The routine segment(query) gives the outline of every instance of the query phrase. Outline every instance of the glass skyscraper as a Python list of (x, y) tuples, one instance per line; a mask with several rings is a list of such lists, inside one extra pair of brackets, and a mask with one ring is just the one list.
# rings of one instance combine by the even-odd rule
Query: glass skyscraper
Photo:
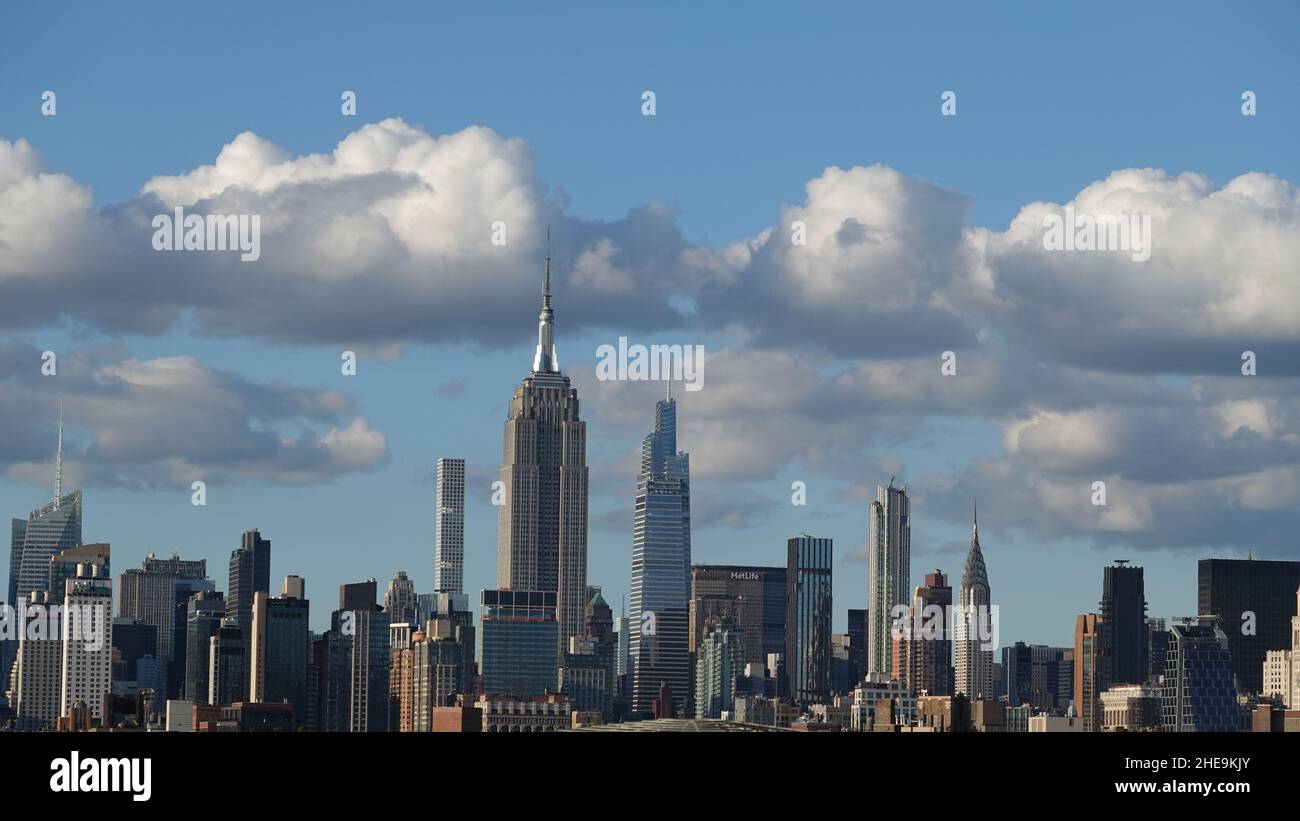
[[(49, 582), (50, 559), (62, 551), (82, 543), (83, 496), (81, 490), (76, 490), (33, 510), (26, 520), (12, 519), (9, 601), (16, 604), (20, 598), (27, 599), (33, 590), (45, 590)], [(64, 591), (51, 591), (53, 596), (61, 596)]]
[(677, 450), (676, 423), (676, 402), (669, 396), (657, 403), (654, 428), (643, 440), (641, 465), (635, 502), (630, 607), (631, 709), (637, 713), (650, 713), (661, 686), (668, 685), (674, 701), (674, 712), (684, 712), (690, 693), (689, 614), (691, 553), (689, 455)]
[(831, 539), (804, 536), (788, 539), (786, 657), (785, 666), (789, 680), (789, 691), (796, 704), (825, 703), (830, 699), (831, 683), (831, 656), (833, 543)]
[(910, 593), (910, 505), (906, 487), (895, 488), (892, 477), (887, 487), (877, 487), (877, 499), (871, 503), (869, 512), (868, 563), (868, 605), (867, 672), (891, 673), (891, 624), (893, 607), (908, 604)]
[(1233, 662), (1229, 648), (1229, 638), (1214, 617), (1199, 617), (1171, 625), (1169, 650), (1164, 671), (1162, 697), (1162, 721), (1165, 732), (1234, 732), (1246, 729), (1245, 716), (1238, 702), (1233, 680)]
[(558, 690), (559, 635), (557, 617), (557, 594), (553, 591), (506, 590), (482, 590), (480, 619), (482, 688), (485, 695), (531, 696)]

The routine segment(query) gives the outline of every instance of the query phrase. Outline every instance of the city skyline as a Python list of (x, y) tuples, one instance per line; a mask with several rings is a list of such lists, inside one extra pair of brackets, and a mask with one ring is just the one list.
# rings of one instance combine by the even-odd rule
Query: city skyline
[[(1192, 615), (1199, 558), (1292, 558), (1299, 519), (1294, 278), (1276, 262), (1294, 257), (1297, 114), (1284, 97), (1295, 59), (1281, 38), (1291, 13), (1267, 7), (1237, 43), (1215, 38), (1240, 22), (1226, 11), (1192, 7), (1174, 26), (1182, 36), (1151, 43), (1134, 32), (1171, 25), (1159, 12), (1142, 9), (1109, 42), (1127, 61), (1097, 64), (1088, 48), (1063, 34), (1083, 18), (1000, 21), (957, 7), (937, 32), (916, 12), (854, 9), (834, 32), (706, 13), (686, 32), (646, 11), (585, 9), (545, 43), (546, 14), (520, 7), (490, 30), (461, 10), (409, 11), (410, 31), (393, 33), (327, 6), (301, 25), (342, 59), (333, 64), (274, 40), (274, 30), (234, 31), (221, 22), (193, 36), (194, 11), (163, 16), (155, 47), (118, 55), (135, 17), (94, 12), (63, 27), (38, 26), (27, 8), (0, 35), (0, 198), (27, 192), (41, 205), (12, 213), (58, 215), (58, 235), (27, 221), (5, 223), (0, 290), (0, 502), (13, 518), (49, 502), (60, 396), (66, 401), (65, 486), (85, 489), (84, 538), (114, 544), (116, 568), (136, 567), (148, 553), (205, 560), (218, 580), (241, 533), (257, 527), (275, 541), (270, 578), (299, 573), (317, 590), (407, 569), (420, 591), (430, 591), (436, 459), (465, 458), (465, 591), (495, 588), (497, 475), (505, 393), (527, 367), (546, 232), (550, 227), (565, 369), (582, 397), (591, 482), (587, 576), (617, 608), (630, 584), (631, 511), (645, 419), (665, 386), (596, 377), (597, 348), (614, 343), (705, 345), (708, 365), (701, 391), (677, 390), (680, 448), (692, 452), (692, 559), (706, 564), (782, 565), (787, 539), (805, 532), (834, 541), (834, 630), (867, 601), (867, 503), (892, 474), (913, 494), (912, 554), (905, 594), (935, 568), (959, 582), (973, 497), (980, 497), (1003, 640), (1065, 645), (1077, 614), (1096, 608), (1096, 570), (1121, 557), (1143, 564), (1152, 616)], [(1033, 242), (1044, 214), (1139, 209), (1154, 215), (1151, 259), (1049, 252)], [(154, 251), (151, 219), (179, 208), (199, 214), (262, 213), (261, 259)], [(1098, 72), (1070, 94), (1022, 64), (1049, 55)], [(467, 36), (410, 70), (421, 24), (462, 27)], [(879, 42), (864, 50), (854, 31), (889, 31), (934, 45), (927, 57)], [(194, 83), (246, 88), (218, 106), (181, 103)], [(971, 58), (971, 37), (998, 43), (1016, 34), (1034, 47)], [(169, 59), (193, 68), (136, 92), (139, 77)], [(501, 73), (440, 82), (478, 59), (494, 59)], [(258, 52), (245, 65), (218, 58), (232, 37)], [(1141, 99), (1117, 93), (1133, 70), (1152, 78)], [(559, 53), (584, 53), (606, 70), (575, 73)], [(800, 55), (794, 73), (756, 59), (764, 54)], [(616, 45), (595, 34), (612, 26), (644, 37)], [(194, 479), (207, 480), (207, 506), (190, 505)], [(1244, 90), (1259, 95), (1259, 116), (1241, 115)], [(1102, 511), (1088, 501), (1098, 479), (1111, 493)], [(807, 246), (787, 243), (795, 220), (807, 223)], [(1257, 376), (1241, 374), (1243, 350), (1258, 354)], [(343, 91), (357, 93), (357, 116), (339, 111)], [(341, 354), (356, 353), (356, 376), (339, 373)], [(57, 93), (57, 115), (41, 114), (44, 90)], [(942, 92), (957, 93), (956, 117), (944, 117)], [(644, 91), (656, 92), (656, 116), (642, 115)], [(57, 354), (57, 375), (42, 374), (44, 351)], [(666, 60), (662, 43), (679, 42), (681, 60)], [(745, 64), (744, 79), (716, 69)], [(491, 244), (498, 219), (509, 239)]]

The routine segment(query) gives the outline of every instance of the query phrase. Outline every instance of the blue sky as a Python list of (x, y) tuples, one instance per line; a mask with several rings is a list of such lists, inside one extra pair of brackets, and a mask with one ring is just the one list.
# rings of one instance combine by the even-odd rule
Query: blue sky
[[(93, 191), (92, 211), (130, 207), (151, 177), (184, 175), (211, 162), (240, 132), (250, 131), (292, 156), (326, 153), (363, 126), (396, 117), (436, 138), (477, 125), (526, 143), (540, 200), (574, 219), (557, 255), (557, 346), (565, 367), (590, 372), (596, 347), (625, 333), (647, 342), (700, 343), (765, 356), (796, 350), (807, 336), (822, 374), (890, 363), (864, 320), (864, 351), (806, 332), (813, 315), (748, 311), (746, 278), (721, 306), (667, 273), (699, 320), (641, 324), (575, 301), (567, 272), (607, 226), (636, 274), (654, 285), (654, 261), (637, 262), (630, 210), (661, 202), (682, 246), (719, 253), (779, 222), (783, 206), (811, 205), (805, 186), (829, 168), (879, 165), (952, 194), (966, 228), (1002, 232), (1028, 203), (1065, 203), (1121, 168), (1192, 172), (1220, 187), (1251, 171), (1297, 181), (1296, 12), (1294, 4), (1007, 4), (888, 8), (853, 4), (651, 5), (306, 4), (292, 7), (228, 2), (220, 6), (11, 4), (0, 29), (0, 141), (27, 140), (47, 169)], [(206, 558), (221, 586), (240, 531), (258, 526), (273, 543), (272, 576), (305, 575), (317, 625), (325, 621), (339, 583), (408, 570), (422, 591), (432, 587), (432, 464), (439, 455), (463, 456), (470, 464), (466, 589), (493, 585), (496, 530), (487, 481), (500, 462), (505, 403), (530, 363), (540, 253), (535, 244), (519, 255), (491, 330), (359, 339), (310, 334), (289, 340), (204, 316), (210, 305), (169, 300), (179, 315), (159, 328), (102, 321), (90, 305), (38, 322), (0, 315), (0, 332), (13, 350), (116, 348), (104, 357), (145, 361), (182, 355), (256, 385), (285, 381), (297, 389), (346, 392), (369, 427), (386, 435), (388, 460), (296, 485), (244, 467), (210, 489), (207, 507), (192, 507), (187, 483), (110, 478), (123, 461), (88, 475), (85, 539), (111, 541), (119, 571), (151, 551)], [(781, 563), (786, 538), (804, 531), (836, 540), (836, 629), (865, 599), (866, 564), (851, 555), (866, 538), (866, 498), (894, 465), (916, 491), (913, 577), (937, 567), (959, 578), (971, 495), (981, 494), (981, 538), (1006, 640), (1067, 644), (1076, 613), (1096, 609), (1103, 563), (1122, 556), (1146, 565), (1151, 614), (1180, 616), (1195, 608), (1195, 559), (1271, 552), (1297, 510), (1288, 499), (1200, 505), (1210, 519), (1234, 524), (1189, 544), (1176, 526), (1180, 458), (1162, 446), (1106, 473), (1142, 481), (1153, 502), (1137, 529), (1054, 527), (1026, 514), (977, 464), (1004, 458), (1007, 426), (1038, 408), (1031, 392), (1006, 408), (993, 396), (966, 412), (948, 401), (864, 413), (857, 449), (826, 458), (827, 446), (852, 442), (848, 421), (835, 414), (835, 438), (789, 426), (789, 438), (809, 437), (785, 457), (716, 472), (701, 462), (718, 427), (690, 427), (696, 395), (679, 392), (683, 447), (693, 452), (696, 504), (712, 508), (694, 534), (696, 562)], [(1187, 341), (1152, 331), (1132, 353), (1139, 367), (1099, 366), (1107, 384), (1077, 405), (1118, 408), (1102, 428), (1147, 441), (1115, 419), (1143, 418), (1157, 429), (1295, 395), (1296, 333), (1283, 327), (1237, 343), (1237, 329), (1268, 326), (1264, 308), (1194, 342), (1275, 351), (1293, 365), (1254, 394), (1217, 386), (1218, 409), (1184, 406), (1164, 397), (1133, 404), (1131, 378), (1178, 388), (1222, 365), (1158, 355)], [(594, 463), (589, 577), (615, 604), (629, 582), (633, 477), (622, 468), (652, 422), (657, 386), (609, 385), (583, 396)], [(50, 439), (1, 453), (0, 503), (17, 517), (48, 498), (25, 447), (53, 447), (54, 419), (40, 418), (55, 390), (0, 370), (5, 428)], [(1004, 274), (1018, 289), (998, 310), (947, 299), (944, 304), (993, 360), (999, 339), (1050, 368), (1067, 361), (1030, 322), (1033, 278)], [(71, 462), (91, 462), (108, 423), (69, 407)], [(1284, 488), (1297, 463), (1251, 464), (1249, 449), (1236, 472), (1203, 479)], [(1153, 307), (1182, 292), (1172, 262), (1164, 286), (1130, 295), (1143, 328), (1171, 328)], [(1285, 415), (1244, 428), (1286, 441), (1296, 419)], [(363, 348), (357, 377), (339, 375), (339, 350)], [(1083, 389), (1060, 387), (1051, 408), (1067, 415)], [(754, 447), (767, 444), (781, 418), (756, 420)], [(928, 215), (948, 195), (922, 193), (906, 201)], [(793, 480), (808, 481), (809, 505), (787, 504)], [(958, 93), (958, 117), (939, 116), (940, 93)], [(358, 117), (340, 116), (342, 90), (358, 93)], [(1094, 332), (1107, 337), (1114, 306), (1098, 306)], [(301, 420), (282, 415), (249, 424), (297, 430)], [(40, 93), (57, 91), (58, 116), (41, 117)], [(1242, 90), (1258, 94), (1259, 116), (1240, 115)], [(968, 349), (940, 333), (921, 350)], [(641, 92), (656, 92), (657, 116), (641, 116)], [(749, 342), (756, 327), (794, 342)], [(779, 369), (758, 385), (782, 393)], [(1062, 457), (1047, 452), (1038, 467), (1053, 472)], [(1295, 278), (1269, 281), (1291, 296)], [(289, 319), (298, 304), (271, 306)]]

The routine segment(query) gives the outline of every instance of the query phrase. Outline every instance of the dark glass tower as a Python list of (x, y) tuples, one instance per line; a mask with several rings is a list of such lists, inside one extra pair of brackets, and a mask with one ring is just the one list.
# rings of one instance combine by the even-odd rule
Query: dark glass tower
[(787, 613), (785, 666), (789, 680), (789, 692), (797, 704), (804, 705), (826, 701), (830, 698), (831, 679), (832, 576), (833, 544), (831, 539), (803, 536), (787, 540)]
[(1121, 684), (1141, 684), (1148, 678), (1148, 643), (1143, 568), (1127, 565), (1126, 560), (1118, 560), (1114, 565), (1104, 568), (1103, 597), (1100, 603), (1101, 613), (1101, 649), (1102, 681), (1106, 688)]
[(1290, 620), (1296, 613), (1295, 593), (1300, 584), (1300, 561), (1264, 561), (1220, 559), (1202, 559), (1198, 564), (1198, 614), (1218, 616), (1231, 656), (1233, 673), (1238, 689), (1244, 693), (1259, 693), (1263, 683), (1263, 665), (1267, 650), (1287, 650), (1291, 647)]
[(228, 615), (233, 618), (239, 627), (246, 647), (251, 646), (252, 610), (255, 592), (270, 593), (270, 557), (271, 543), (269, 539), (263, 539), (256, 528), (242, 534), (240, 547), (231, 553), (228, 595)]
[(690, 691), (691, 668), (689, 646), (690, 565), (691, 561), (689, 455), (676, 449), (676, 404), (671, 395), (657, 403), (654, 429), (643, 439), (641, 468), (635, 502), (630, 607), (631, 631), (629, 644), (632, 667), (632, 711), (639, 713), (649, 713), (662, 685), (668, 684), (674, 699), (674, 712), (684, 712)]

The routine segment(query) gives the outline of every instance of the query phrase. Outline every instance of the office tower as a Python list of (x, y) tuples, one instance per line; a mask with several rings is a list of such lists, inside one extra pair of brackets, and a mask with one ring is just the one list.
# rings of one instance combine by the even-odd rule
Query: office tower
[(91, 564), (78, 565), (76, 578), (66, 580), (63, 607), (62, 632), (61, 695), (60, 717), (67, 717), (73, 709), (85, 706), (94, 722), (102, 722), (104, 718), (104, 702), (111, 689), (112, 643), (111, 635), (112, 615), (112, 581)]
[(1245, 729), (1245, 717), (1237, 699), (1237, 691), (1233, 683), (1235, 660), (1231, 656), (1229, 637), (1219, 625), (1216, 617), (1201, 616), (1176, 622), (1170, 628), (1170, 646), (1165, 668), (1162, 696), (1162, 723), (1166, 732), (1233, 732)]
[(255, 592), (270, 592), (270, 563), (271, 541), (262, 538), (257, 528), (242, 533), (240, 547), (232, 551), (229, 567), (229, 585), (227, 593), (228, 613), (240, 628), (246, 647), (251, 645), (251, 612)]
[(161, 559), (150, 553), (139, 568), (128, 568), (118, 577), (117, 616), (140, 621), (157, 627), (158, 643), (154, 656), (169, 663), (175, 659), (176, 627), (178, 590), (185, 593), (183, 600), (186, 604), (194, 591), (187, 581), (200, 582), (199, 589), (213, 589), (210, 581), (206, 579), (206, 560), (185, 560), (176, 555), (169, 559)]
[(619, 694), (619, 678), (617, 670), (618, 638), (614, 630), (614, 620), (611, 607), (607, 603), (598, 588), (586, 608), (585, 620), (586, 624), (586, 637), (592, 644), (592, 658), (580, 660), (585, 664), (588, 660), (604, 671), (606, 698), (602, 709), (606, 722), (613, 719), (613, 702)]
[(213, 705), (226, 705), (249, 701), (249, 651), (241, 629), (234, 617), (227, 616), (223, 619), (220, 629), (209, 640), (208, 663), (208, 692), (207, 703)]
[(578, 393), (560, 369), (552, 339), (551, 289), (549, 251), (546, 264), (537, 346), (532, 371), (514, 391), (504, 429), (503, 463), (499, 475), (505, 499), (498, 509), (498, 588), (555, 593), (560, 635), (555, 647), (557, 658), (570, 637), (581, 634), (586, 582), (588, 519), (588, 469), (586, 465), (586, 427), (580, 419)]
[(434, 592), (463, 593), (464, 551), (465, 461), (459, 458), (444, 458), (436, 460), (436, 489), (434, 563)]
[(186, 631), (186, 657), (183, 695), (185, 699), (197, 705), (209, 704), (209, 670), (211, 638), (218, 635), (226, 612), (226, 605), (223, 593), (216, 591), (199, 591), (192, 596), (187, 604)]
[(956, 653), (954, 692), (967, 695), (970, 699), (990, 699), (995, 697), (993, 678), (993, 640), (995, 629), (987, 572), (978, 536), (977, 514), (973, 522), (972, 537), (963, 572), (954, 624), (954, 641)]
[(713, 620), (706, 626), (705, 635), (697, 654), (695, 705), (695, 717), (702, 719), (718, 719), (724, 711), (729, 713), (733, 710), (736, 693), (736, 680), (743, 675), (747, 656), (745, 633), (739, 629), (733, 619), (725, 618)]
[(47, 584), (43, 589), (53, 592), (56, 597), (65, 590), (65, 584), (68, 579), (76, 577), (77, 567), (81, 564), (94, 564), (104, 578), (111, 578), (111, 546), (107, 543), (92, 543), (73, 547), (61, 551), (50, 558)]
[(948, 632), (947, 619), (952, 603), (952, 591), (946, 575), (937, 570), (925, 575), (925, 584), (915, 589), (912, 602), (904, 615), (904, 622), (896, 630), (892, 677), (902, 682), (914, 693), (932, 695), (951, 695), (953, 691), (952, 642)]
[(403, 570), (398, 570), (394, 578), (390, 580), (384, 596), (383, 606), (393, 623), (414, 623), (416, 619), (416, 595), (414, 583)]
[(644, 438), (635, 503), (631, 583), (630, 587), (632, 710), (639, 713), (649, 713), (662, 685), (668, 684), (677, 701), (673, 712), (684, 712), (691, 674), (689, 649), (690, 517), (689, 455), (676, 449), (676, 402), (670, 396), (656, 404), (654, 429)]
[(463, 593), (438, 592), (438, 593), (417, 595), (417, 624), (425, 626), (434, 621), (446, 622), (450, 637), (461, 644), (463, 649), (462, 680), (457, 689), (458, 694), (468, 692), (476, 669), (475, 664), (477, 641), (477, 633), (473, 623), (474, 613), (470, 609), (467, 595)]
[(557, 618), (557, 593), (553, 591), (533, 591), (507, 589), (481, 591), (480, 629), (482, 634), (481, 661), (482, 692), (488, 695), (533, 696), (555, 691), (557, 683), (559, 628)]
[(145, 689), (153, 692), (153, 710), (162, 710), (166, 701), (166, 683), (165, 671), (155, 655), (157, 646), (157, 627), (131, 618), (115, 617), (112, 624), (112, 691), (114, 695), (138, 695)]
[(27, 611), (19, 611), (19, 620), (23, 629), (19, 637), (13, 671), (13, 706), (16, 726), (19, 731), (53, 730), (61, 712), (62, 676), (62, 637), (60, 621), (49, 608), (55, 603), (43, 589), (30, 592)]
[(704, 629), (711, 619), (731, 618), (746, 636), (747, 662), (765, 667), (770, 654), (785, 654), (787, 606), (787, 567), (719, 565), (695, 565), (691, 568), (690, 653), (697, 653), (704, 636)]
[[(20, 599), (28, 600), (33, 590), (46, 590), (51, 557), (82, 543), (83, 498), (81, 489), (64, 495), (62, 489), (63, 413), (60, 400), (58, 436), (56, 451), (55, 487), (52, 501), (32, 511), (26, 520), (12, 519), (8, 601), (18, 608)], [(61, 600), (64, 590), (50, 591), (53, 599)]]
[(1126, 560), (1117, 560), (1114, 565), (1104, 568), (1103, 585), (1103, 597), (1100, 603), (1101, 614), (1102, 680), (1105, 688), (1125, 684), (1140, 684), (1146, 681), (1148, 675), (1146, 608), (1142, 567), (1129, 566)]
[(252, 630), (250, 700), (259, 703), (288, 703), (292, 705), (295, 725), (304, 721), (306, 701), (309, 625), (309, 603), (306, 599), (286, 597), (271, 598), (268, 594), (258, 591), (254, 599)]
[(910, 505), (905, 486), (895, 489), (892, 477), (887, 487), (877, 487), (877, 499), (871, 503), (869, 511), (868, 558), (868, 608), (867, 671), (889, 674), (891, 667), (890, 629), (895, 606), (907, 605), (910, 592)]
[(344, 667), (333, 667), (336, 674), (343, 672), (346, 676), (345, 689), (336, 681), (330, 685), (341, 694), (346, 693), (344, 705), (347, 730), (351, 732), (385, 732), (388, 728), (391, 654), (390, 649), (390, 615), (376, 604), (377, 584), (373, 578), (364, 582), (345, 584), (340, 587), (340, 609), (333, 614), (330, 631), (341, 637), (346, 645)]
[(1073, 698), (1075, 711), (1082, 722), (1083, 732), (1095, 732), (1099, 730), (1100, 694), (1104, 687), (1101, 681), (1102, 666), (1101, 655), (1103, 651), (1100, 640), (1101, 618), (1097, 613), (1079, 614), (1076, 620), (1073, 673), (1074, 679)]
[(564, 654), (559, 676), (560, 692), (568, 698), (572, 711), (599, 712), (603, 720), (608, 721), (612, 715), (613, 693), (613, 669), (608, 659), (601, 656), (597, 650), (597, 643), (592, 637), (582, 639), (574, 638), (570, 640), (568, 651)]
[(787, 605), (785, 663), (790, 693), (797, 704), (824, 703), (829, 700), (831, 667), (830, 642), (832, 611), (832, 581), (833, 543), (831, 539), (810, 537), (805, 535), (787, 540)]
[[(1014, 708), (1029, 703), (1035, 712), (1065, 710), (1073, 699), (1072, 664), (1068, 673), (1063, 674), (1062, 669), (1067, 655), (1072, 657), (1073, 649), (1028, 644), (1017, 642), (1012, 646), (1001, 648), (1007, 703)], [(1069, 680), (1066, 697), (1061, 698), (1061, 681), (1063, 677)]]
[[(1217, 616), (1228, 643), (1236, 686), (1244, 694), (1258, 693), (1262, 686), (1262, 667), (1267, 651), (1285, 649), (1290, 646), (1290, 620), (1295, 614), (1295, 593), (1300, 584), (1300, 561), (1270, 561), (1215, 559), (1203, 559), (1198, 562), (1198, 613), (1203, 616)], [(1254, 630), (1243, 629), (1249, 624)]]
[(866, 672), (868, 617), (866, 609), (849, 609), (847, 634), (849, 642), (849, 677), (853, 688), (864, 679)]
[(1150, 684), (1157, 684), (1163, 674), (1165, 662), (1167, 657), (1170, 635), (1166, 627), (1166, 621), (1162, 618), (1148, 618), (1145, 622), (1147, 646), (1146, 654), (1147, 662), (1147, 673), (1145, 681)]
[(313, 635), (310, 640), (310, 657), (308, 669), (308, 685), (307, 708), (305, 712), (306, 726), (309, 731), (330, 732), (345, 732), (349, 729), (350, 689), (350, 672), (352, 647), (351, 636), (343, 634), (340, 615), (337, 611), (332, 616), (331, 628), (319, 635)]
[(412, 729), (417, 732), (432, 731), (435, 708), (455, 706), (457, 694), (465, 693), (466, 670), (472, 661), (465, 653), (465, 645), (455, 637), (450, 620), (444, 618), (431, 621), (431, 632), (416, 631), (411, 646), (413, 679), (412, 686)]

